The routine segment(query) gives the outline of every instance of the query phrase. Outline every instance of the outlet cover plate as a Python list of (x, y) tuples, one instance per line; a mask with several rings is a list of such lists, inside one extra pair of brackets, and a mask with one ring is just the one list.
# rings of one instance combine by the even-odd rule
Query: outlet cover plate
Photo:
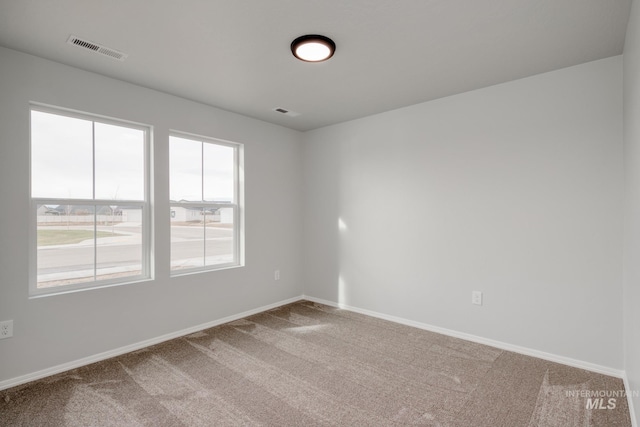
[(8, 321), (4, 321), (0, 322), (0, 339), (2, 339), (9, 338), (13, 336), (13, 320), (6, 320)]
[(480, 291), (473, 291), (472, 294), (472, 304), (477, 305), (482, 305), (482, 292)]

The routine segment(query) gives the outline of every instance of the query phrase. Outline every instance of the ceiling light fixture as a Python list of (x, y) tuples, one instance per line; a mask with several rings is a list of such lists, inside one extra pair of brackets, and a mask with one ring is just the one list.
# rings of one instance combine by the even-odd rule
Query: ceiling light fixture
[(294, 56), (302, 61), (311, 62), (321, 62), (327, 60), (332, 57), (335, 51), (336, 47), (335, 43), (330, 38), (320, 35), (306, 35), (296, 38), (291, 44), (291, 50)]

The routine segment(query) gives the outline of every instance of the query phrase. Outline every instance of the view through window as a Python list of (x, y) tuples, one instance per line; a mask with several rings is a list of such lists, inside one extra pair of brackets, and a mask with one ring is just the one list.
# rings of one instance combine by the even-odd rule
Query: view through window
[(202, 270), (207, 270), (239, 265), (239, 220), (238, 201), (239, 145), (208, 138), (195, 137), (173, 133), (170, 137), (171, 260), (171, 269), (173, 274)]
[(147, 160), (149, 141), (149, 129), (141, 126), (43, 107), (31, 107), (31, 196), (35, 230), (35, 279), (32, 284), (32, 295), (134, 280), (149, 277), (148, 206)]

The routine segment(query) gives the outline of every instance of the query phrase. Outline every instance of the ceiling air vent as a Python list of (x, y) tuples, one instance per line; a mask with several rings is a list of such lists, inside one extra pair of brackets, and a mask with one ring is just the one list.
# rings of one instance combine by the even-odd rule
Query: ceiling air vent
[(272, 111), (277, 112), (277, 113), (291, 117), (299, 116), (301, 114), (296, 112), (282, 108), (278, 108), (280, 107), (276, 108), (273, 108)]
[(68, 44), (74, 45), (94, 52), (108, 57), (116, 60), (123, 61), (129, 56), (124, 53), (114, 49), (71, 35), (67, 41)]

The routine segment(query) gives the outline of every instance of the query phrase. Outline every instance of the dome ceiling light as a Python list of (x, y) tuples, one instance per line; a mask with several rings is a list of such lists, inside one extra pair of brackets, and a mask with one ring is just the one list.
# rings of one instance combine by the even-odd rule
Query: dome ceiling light
[(299, 59), (306, 62), (321, 62), (327, 60), (332, 57), (335, 51), (336, 47), (335, 43), (330, 38), (320, 35), (306, 35), (296, 38), (291, 44), (291, 50), (294, 56)]

